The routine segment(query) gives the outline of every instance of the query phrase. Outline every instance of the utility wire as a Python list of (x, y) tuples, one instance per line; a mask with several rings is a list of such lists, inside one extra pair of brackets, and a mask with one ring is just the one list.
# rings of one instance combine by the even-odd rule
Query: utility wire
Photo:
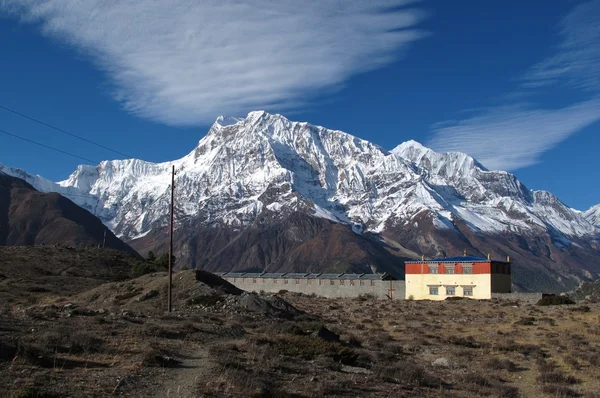
[(80, 136), (66, 131), (62, 129), (49, 124), (42, 121), (38, 119), (31, 117), (19, 112), (4, 106), (0, 104), (0, 108), (29, 120), (50, 128), (70, 136), (86, 142), (128, 158), (134, 158), (134, 156), (128, 155), (119, 151), (110, 148)]
[(92, 164), (99, 164), (100, 162), (73, 154), (51, 146), (32, 140), (9, 132), (4, 130), (0, 129), (0, 133), (17, 138), (30, 143), (53, 150), (57, 152), (71, 156), (75, 158), (78, 158), (87, 162), (92, 162)]

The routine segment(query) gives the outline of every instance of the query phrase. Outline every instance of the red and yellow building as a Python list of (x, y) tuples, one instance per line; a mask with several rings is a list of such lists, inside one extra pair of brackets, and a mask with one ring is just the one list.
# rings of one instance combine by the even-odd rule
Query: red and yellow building
[(409, 261), (405, 262), (406, 274), (406, 299), (425, 300), (442, 300), (454, 296), (462, 296), (475, 299), (491, 299), (493, 293), (511, 293), (511, 265), (509, 257), (506, 261), (492, 260), (490, 256), (486, 258), (465, 255), (460, 257), (439, 258), (431, 260)]

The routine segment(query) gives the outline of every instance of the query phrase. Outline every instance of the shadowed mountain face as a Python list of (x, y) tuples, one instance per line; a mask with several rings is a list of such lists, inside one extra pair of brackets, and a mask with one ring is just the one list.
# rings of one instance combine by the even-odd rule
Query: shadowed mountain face
[(75, 246), (85, 244), (97, 245), (102, 243), (106, 230), (106, 247), (132, 253), (136, 253), (133, 249), (118, 238), (102, 224), (100, 220), (90, 213), (57, 193), (42, 193), (37, 191), (30, 185), (23, 180), (0, 173), (0, 245), (11, 246), (39, 245), (43, 244), (50, 245), (55, 244)]
[[(375, 238), (356, 234), (347, 226), (298, 212), (290, 215), (282, 220), (255, 223), (251, 226), (242, 230), (236, 230), (227, 226), (213, 227), (206, 227), (195, 222), (179, 227), (175, 232), (175, 251), (178, 255), (176, 262), (178, 266), (190, 266), (211, 271), (253, 271), (264, 270), (268, 272), (354, 272), (358, 273), (389, 272), (403, 279), (403, 261), (409, 257), (400, 249), (389, 246)], [(150, 250), (161, 253), (167, 250), (167, 235), (162, 231), (156, 231), (129, 243), (142, 254)]]

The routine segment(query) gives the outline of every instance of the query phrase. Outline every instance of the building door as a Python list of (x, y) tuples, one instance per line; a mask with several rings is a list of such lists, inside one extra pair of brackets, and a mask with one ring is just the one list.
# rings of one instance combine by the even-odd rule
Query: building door
[(391, 300), (395, 300), (396, 298), (396, 289), (392, 288), (388, 289), (388, 296)]

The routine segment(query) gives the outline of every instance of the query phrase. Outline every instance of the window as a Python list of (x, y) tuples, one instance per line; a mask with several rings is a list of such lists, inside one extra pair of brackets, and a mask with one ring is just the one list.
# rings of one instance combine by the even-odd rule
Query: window
[(300, 282), (299, 278), (298, 280), (297, 278), (295, 281), (296, 284), (299, 284)]
[(473, 296), (473, 287), (469, 286), (465, 286), (464, 288), (463, 286), (463, 295), (466, 296)]
[(371, 286), (375, 286), (375, 281), (373, 280), (371, 280)]
[(429, 273), (432, 274), (438, 274), (438, 266), (436, 265), (429, 265)]
[(439, 289), (438, 287), (430, 286), (429, 289), (429, 294), (432, 295), (438, 295), (439, 293)]
[(355, 284), (354, 280), (350, 280), (350, 286), (354, 286)]
[(319, 279), (319, 285), (322, 285), (322, 281), (323, 280)]
[(335, 280), (331, 279), (333, 280), (330, 280), (330, 285), (335, 285)]
[(468, 265), (470, 266), (463, 266), (463, 274), (472, 274), (472, 266)]
[(288, 284), (288, 280), (286, 278), (284, 281), (284, 284)]
[(308, 279), (307, 280), (307, 285), (311, 285), (312, 284), (312, 280)]
[(342, 285), (342, 287), (345, 283), (345, 281), (344, 280), (340, 280), (340, 285)]
[(273, 280), (273, 284), (277, 284), (277, 279), (274, 278)]
[(455, 273), (455, 269), (454, 265), (449, 265), (447, 266), (446, 267), (446, 274), (453, 274)]
[(364, 282), (362, 279), (360, 282), (360, 286), (364, 286)]
[(446, 286), (446, 295), (448, 296), (452, 296), (456, 294), (456, 290), (455, 286)]
[(257, 282), (256, 278), (253, 278), (252, 283), (254, 284), (258, 283)]

